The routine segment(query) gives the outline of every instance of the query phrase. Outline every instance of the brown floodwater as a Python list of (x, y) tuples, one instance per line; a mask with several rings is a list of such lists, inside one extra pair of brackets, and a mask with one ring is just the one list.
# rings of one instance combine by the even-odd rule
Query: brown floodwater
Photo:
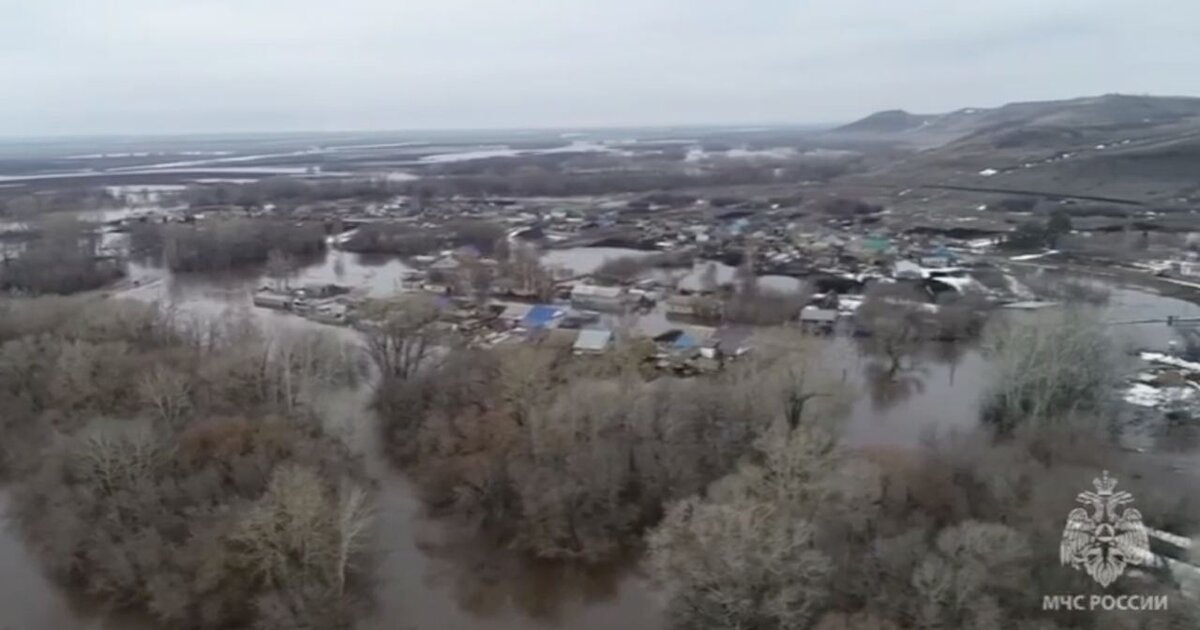
[[(331, 427), (361, 452), (378, 483), (376, 576), (371, 591), (371, 609), (359, 626), (365, 630), (419, 629), (510, 630), (530, 628), (586, 630), (650, 630), (664, 627), (661, 597), (631, 561), (600, 567), (531, 561), (481, 541), (447, 521), (429, 516), (409, 481), (381, 456), (372, 417), (365, 406), (368, 393), (365, 388), (322, 398)], [(858, 394), (844, 428), (848, 439), (858, 445), (915, 447), (926, 433), (974, 427), (979, 401), (990, 374), (986, 356), (978, 349), (935, 344), (924, 349), (897, 379), (882, 379), (882, 364), (862, 351), (854, 339), (836, 338), (823, 341), (821, 358), (831, 374), (855, 388)], [(148, 630), (158, 626), (143, 617), (111, 611), (101, 603), (68, 593), (47, 578), (13, 526), (0, 531), (0, 630)], [(351, 339), (353, 331), (321, 325), (290, 315), (252, 307), (249, 299), (262, 277), (172, 276), (159, 269), (138, 266), (131, 271), (139, 284), (121, 293), (126, 297), (172, 303), (181, 313), (203, 317), (227, 317), (232, 313), (247, 313), (270, 332), (322, 328)], [(394, 290), (406, 268), (398, 260), (373, 260), (335, 252), (303, 270), (297, 282), (338, 282), (361, 285), (380, 296)], [(1176, 315), (1200, 316), (1197, 305), (1137, 289), (1114, 287), (1110, 304), (1099, 311), (1103, 321), (1124, 322)], [(1174, 334), (1163, 324), (1113, 325), (1113, 334), (1130, 347), (1165, 348)], [(568, 251), (556, 254), (556, 263), (584, 267), (618, 255), (621, 251), (580, 252), (576, 262)], [(0, 488), (0, 508), (7, 507), (8, 493)]]

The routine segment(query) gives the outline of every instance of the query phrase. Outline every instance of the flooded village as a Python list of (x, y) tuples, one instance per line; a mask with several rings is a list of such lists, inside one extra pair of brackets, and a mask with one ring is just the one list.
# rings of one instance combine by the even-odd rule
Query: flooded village
[(489, 2), (39, 1), (6, 7), (0, 55), (8, 95), (0, 105), (0, 350), (0, 630), (1194, 630), (1200, 624), (1200, 96), (1192, 96), (1200, 4), (1180, 2)]
[[(646, 531), (657, 531), (667, 502), (717, 483), (739, 463), (765, 458), (749, 426), (804, 425), (805, 408), (837, 418), (836, 437), (847, 453), (920, 476), (913, 454), (959, 450), (969, 460), (980, 431), (1003, 433), (1005, 420), (991, 420), (997, 384), (1037, 370), (1055, 355), (1011, 356), (1005, 331), (1079, 330), (1112, 338), (1117, 354), (1074, 348), (1113, 373), (1101, 386), (1117, 405), (1103, 423), (1125, 465), (1171, 489), (1195, 482), (1200, 436), (1200, 259), (1186, 235), (1125, 225), (1115, 232), (1069, 217), (1063, 200), (1043, 200), (1038, 212), (991, 213), (969, 204), (933, 219), (910, 212), (913, 205), (952, 203), (893, 190), (888, 196), (762, 186), (561, 195), (469, 194), (424, 190), (417, 179), (370, 179), (306, 172), (279, 178), (111, 188), (101, 209), (8, 217), (0, 279), (13, 300), (45, 300), (37, 293), (70, 293), (98, 314), (109, 304), (151, 304), (175, 323), (205, 331), (194, 343), (205, 349), (208, 335), (266, 349), (229, 370), (272, 396), (265, 414), (312, 413), (362, 467), (338, 483), (368, 486), (374, 508), (369, 578), (346, 610), (355, 628), (396, 628), (396, 618), (418, 628), (665, 628), (672, 613), (660, 576), (647, 567)], [(0, 541), (10, 574), (25, 581), (10, 599), (36, 602), (12, 618), (22, 627), (154, 628), (165, 613), (65, 587), (42, 569), (47, 544), (15, 526)], [(1137, 585), (1168, 583), (1191, 599), (1199, 590), (1184, 519), (1171, 513), (1150, 532), (1154, 542)], [(168, 418), (186, 417), (223, 363), (189, 381), (141, 375), (131, 396)], [(304, 377), (334, 381), (311, 400), (263, 376), (281, 355)], [(288, 345), (310, 333), (332, 336), (355, 358), (353, 368), (319, 366), (310, 347)], [(199, 437), (185, 429), (185, 448), (235, 449), (210, 427), (226, 429), (228, 409), (218, 407)], [(18, 514), (31, 509), (29, 494), (5, 490), (0, 496)], [(996, 462), (1026, 454), (985, 450), (978, 462)], [(38, 275), (46, 260), (59, 261), (62, 275)], [(1023, 345), (1050, 348), (1059, 340), (1032, 337)], [(571, 508), (538, 503), (561, 492)], [(1036, 416), (1023, 398), (1009, 414)], [(1054, 378), (1086, 370), (1052, 365)], [(1185, 513), (1190, 503), (1155, 502)], [(1043, 526), (1062, 529), (1057, 512)], [(335, 380), (344, 368), (360, 376)], [(259, 333), (234, 333), (246, 323)]]
[[(1162, 248), (1122, 265), (1107, 264), (1042, 243), (1012, 245), (1011, 226), (969, 223), (948, 227), (889, 225), (887, 208), (837, 199), (829, 206), (855, 208), (853, 216), (815, 214), (782, 200), (672, 199), (665, 205), (622, 197), (579, 199), (456, 198), (425, 202), (402, 196), (376, 203), (349, 201), (295, 210), (294, 222), (319, 228), (328, 247), (317, 264), (289, 259), (255, 279), (236, 279), (254, 307), (330, 325), (366, 330), (387, 303), (421, 298), (435, 305), (438, 322), (464, 344), (481, 347), (518, 344), (547, 345), (587, 356), (608, 352), (619, 344), (640, 346), (647, 367), (681, 376), (711, 372), (753, 348), (755, 331), (784, 325), (811, 336), (849, 339), (866, 348), (881, 308), (891, 317), (910, 319), (917, 346), (973, 345), (987, 321), (1073, 307), (1100, 310), (1115, 334), (1126, 335), (1131, 359), (1147, 358), (1141, 371), (1131, 372), (1127, 399), (1134, 406), (1175, 409), (1191, 399), (1200, 371), (1192, 361), (1200, 358), (1193, 299), (1200, 284), (1191, 250)], [(230, 220), (230, 209), (175, 207), (166, 212), (136, 213), (109, 221), (105, 228), (112, 243), (148, 222)], [(132, 290), (154, 296), (140, 284), (189, 284), (189, 278), (164, 278), (160, 262), (135, 258)], [(1134, 310), (1108, 307), (1112, 294), (1165, 295)], [(233, 212), (231, 216), (269, 223), (281, 220), (272, 204)], [(1088, 238), (1088, 232), (1066, 233), (1063, 238)]]

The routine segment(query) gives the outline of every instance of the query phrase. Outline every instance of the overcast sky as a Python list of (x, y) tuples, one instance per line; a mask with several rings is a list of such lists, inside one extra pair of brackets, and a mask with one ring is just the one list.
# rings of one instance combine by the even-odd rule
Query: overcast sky
[(0, 135), (591, 126), (841, 122), (881, 109), (901, 108), (922, 112), (1101, 93), (1200, 94), (1199, 2), (1191, 0), (401, 0), (0, 0)]

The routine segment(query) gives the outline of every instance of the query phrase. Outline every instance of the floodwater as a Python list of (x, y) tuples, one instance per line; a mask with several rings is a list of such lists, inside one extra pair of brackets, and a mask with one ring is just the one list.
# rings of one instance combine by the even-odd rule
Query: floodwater
[[(378, 563), (372, 610), (359, 625), (363, 630), (418, 629), (513, 630), (531, 628), (554, 630), (656, 630), (664, 627), (660, 596), (630, 561), (610, 567), (584, 567), (560, 563), (538, 563), (487, 546), (444, 520), (427, 515), (411, 484), (382, 456), (366, 401), (369, 393), (365, 388), (323, 398), (328, 416), (343, 421), (330, 427), (363, 453), (373, 476), (378, 480)], [(856, 389), (858, 395), (845, 425), (846, 437), (856, 445), (915, 447), (927, 432), (971, 428), (990, 373), (986, 358), (978, 349), (936, 345), (927, 348), (893, 381), (880, 380), (881, 363), (862, 351), (854, 339), (834, 338), (821, 342), (822, 359), (831, 376)], [(113, 613), (95, 602), (82, 602), (49, 581), (12, 527), (0, 531), (0, 567), (6, 588), (0, 589), (0, 629), (41, 630), (150, 630), (154, 623)], [(290, 315), (251, 306), (252, 291), (267, 280), (253, 274), (230, 277), (172, 275), (150, 266), (131, 265), (132, 286), (118, 294), (135, 299), (166, 301), (184, 313), (205, 317), (226, 317), (231, 311), (248, 313), (271, 331), (321, 329), (353, 336), (350, 330), (325, 326)], [(1114, 288), (1110, 303), (1096, 313), (1128, 347), (1164, 349), (1173, 337), (1166, 324), (1126, 324), (1170, 315), (1200, 316), (1200, 306), (1136, 289)], [(334, 251), (300, 270), (292, 284), (335, 282), (363, 287), (368, 295), (382, 296), (395, 292), (407, 267), (397, 260)], [(563, 250), (547, 254), (552, 262), (579, 269), (636, 251), (602, 248), (598, 251)], [(799, 280), (784, 278), (767, 281), (779, 288), (800, 287)], [(680, 270), (690, 277), (703, 273), (702, 264), (691, 270)], [(8, 494), (0, 490), (0, 507), (7, 505)], [(732, 274), (732, 268), (719, 268), (719, 274)]]
[[(662, 252), (615, 247), (576, 247), (572, 248), (548, 250), (542, 257), (543, 264), (568, 270), (574, 275), (590, 274), (607, 261), (620, 258), (641, 258)], [(710, 265), (714, 270), (713, 276), (718, 285), (734, 282), (738, 268), (716, 261), (699, 260), (690, 268), (661, 270), (660, 277), (674, 279), (680, 288), (694, 291), (702, 289), (704, 276)], [(775, 275), (758, 276), (758, 285), (785, 292), (801, 291), (805, 286), (804, 280), (787, 276)]]

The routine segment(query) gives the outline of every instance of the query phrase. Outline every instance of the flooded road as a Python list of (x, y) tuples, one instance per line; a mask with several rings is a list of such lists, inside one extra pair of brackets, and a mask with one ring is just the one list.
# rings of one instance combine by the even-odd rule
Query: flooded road
[[(332, 427), (363, 455), (371, 473), (378, 481), (378, 561), (371, 613), (358, 626), (365, 630), (419, 629), (510, 630), (541, 627), (550, 630), (656, 630), (664, 627), (660, 598), (631, 561), (606, 568), (533, 561), (487, 546), (444, 520), (428, 516), (411, 483), (383, 457), (367, 402), (369, 391), (365, 388), (322, 398), (326, 416), (337, 421)], [(832, 375), (852, 386), (858, 394), (845, 427), (847, 440), (857, 445), (915, 447), (928, 432), (972, 428), (978, 416), (978, 405), (991, 375), (988, 360), (980, 349), (933, 344), (922, 351), (912, 367), (893, 382), (880, 378), (880, 362), (864, 353), (854, 338), (833, 338), (820, 341), (823, 363)], [(9, 527), (0, 532), (0, 566), (6, 588), (0, 590), (0, 629), (41, 630), (150, 630), (154, 623), (104, 610), (101, 605), (71, 596), (48, 580), (15, 531)], [(251, 307), (252, 292), (267, 281), (255, 274), (220, 277), (170, 274), (153, 266), (131, 265), (130, 277), (138, 283), (119, 295), (170, 304), (186, 315), (224, 318), (246, 313), (272, 332), (320, 329), (354, 336), (349, 329), (329, 327), (284, 313)], [(1128, 324), (1124, 322), (1179, 316), (1200, 316), (1200, 306), (1139, 289), (1114, 287), (1109, 304), (1096, 313), (1128, 347), (1165, 349), (1175, 334), (1164, 324)], [(394, 294), (408, 267), (395, 258), (372, 258), (334, 251), (300, 270), (292, 285), (333, 282), (361, 287), (371, 296)], [(582, 270), (636, 250), (562, 251), (548, 253), (549, 262)], [(762, 281), (782, 289), (801, 288), (800, 280), (784, 277)], [(703, 272), (703, 264), (679, 271), (688, 279)], [(0, 507), (7, 506), (8, 494), (0, 490)], [(732, 275), (733, 269), (721, 266), (717, 273)]]

